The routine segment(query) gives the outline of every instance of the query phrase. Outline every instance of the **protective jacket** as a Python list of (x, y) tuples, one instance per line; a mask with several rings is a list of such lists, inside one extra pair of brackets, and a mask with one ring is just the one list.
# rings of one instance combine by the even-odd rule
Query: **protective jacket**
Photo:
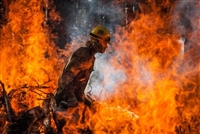
[(68, 99), (71, 98), (76, 98), (78, 102), (83, 102), (84, 100), (84, 91), (90, 76), (91, 72), (93, 71), (93, 67), (95, 59), (94, 57), (95, 53), (99, 52), (101, 50), (97, 48), (99, 45), (95, 40), (93, 41), (89, 41), (87, 42), (85, 47), (81, 47), (74, 52), (69, 59), (68, 63), (65, 66), (61, 76), (60, 77), (58, 81), (58, 88), (55, 94), (55, 99), (58, 106), (61, 101), (69, 102), (68, 101)]

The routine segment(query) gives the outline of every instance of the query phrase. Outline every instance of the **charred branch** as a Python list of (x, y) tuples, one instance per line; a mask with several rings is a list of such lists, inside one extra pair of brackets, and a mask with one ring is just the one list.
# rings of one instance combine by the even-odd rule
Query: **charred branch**
[[(45, 98), (47, 97), (43, 95), (47, 95), (48, 93), (41, 90), (42, 89), (49, 89), (50, 87), (49, 86), (39, 85), (39, 84), (36, 86), (29, 86), (26, 84), (25, 84), (20, 87), (16, 89), (11, 90), (8, 94), (9, 98), (13, 98), (12, 97), (15, 93), (16, 92), (23, 92), (23, 89), (29, 89), (29, 91), (34, 93), (44, 98)], [(39, 94), (38, 92), (39, 90)]]
[(1, 86), (3, 91), (2, 90), (3, 93), (4, 103), (6, 110), (7, 114), (8, 122), (12, 122), (12, 116), (11, 111), (12, 113), (10, 102), (7, 96), (6, 89), (5, 91), (4, 83), (3, 83), (0, 81)]

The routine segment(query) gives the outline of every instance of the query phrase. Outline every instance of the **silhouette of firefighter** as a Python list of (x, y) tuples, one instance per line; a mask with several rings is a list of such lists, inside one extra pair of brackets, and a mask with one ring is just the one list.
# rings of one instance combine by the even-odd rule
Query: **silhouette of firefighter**
[(73, 107), (77, 106), (78, 102), (83, 102), (85, 98), (84, 97), (84, 91), (90, 76), (91, 72), (93, 71), (93, 67), (95, 59), (94, 55), (98, 52), (103, 53), (107, 47), (107, 44), (111, 43), (110, 42), (110, 33), (105, 27), (101, 26), (96, 26), (90, 33), (90, 40), (86, 42), (86, 46), (85, 47), (81, 47), (74, 52), (69, 59), (68, 63), (66, 64), (58, 82), (58, 88), (55, 93), (55, 99), (58, 107), (62, 101), (67, 103), (63, 103), (68, 107)]
[[(88, 82), (90, 75), (93, 70), (93, 66), (95, 61), (95, 59), (94, 55), (99, 52), (100, 53), (104, 53), (106, 49), (108, 44), (110, 44), (110, 33), (107, 28), (106, 28), (102, 26), (96, 26), (90, 33), (90, 40), (85, 43), (87, 44), (83, 47), (78, 48), (70, 57), (68, 62), (65, 66), (61, 75), (58, 81), (58, 87), (54, 94), (57, 106), (61, 108), (71, 108), (75, 107), (80, 103), (88, 104), (89, 101), (87, 100), (85, 96), (84, 91)], [(54, 119), (57, 120), (57, 126), (60, 132), (65, 122), (66, 121), (59, 121), (58, 119)]]

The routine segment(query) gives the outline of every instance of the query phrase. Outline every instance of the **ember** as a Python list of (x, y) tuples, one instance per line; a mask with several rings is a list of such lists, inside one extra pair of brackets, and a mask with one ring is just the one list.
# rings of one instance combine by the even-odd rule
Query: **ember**
[[(57, 121), (68, 120), (63, 129), (64, 133), (101, 134), (113, 133), (138, 134), (154, 133), (159, 134), (200, 134), (200, 37), (200, 0), (164, 0), (159, 2), (155, 0), (135, 0), (133, 3), (128, 0), (120, 1), (102, 1), (97, 2), (91, 1), (64, 1), (59, 3), (57, 0), (52, 1), (34, 0), (25, 0), (9, 1), (3, 0), (2, 3), (0, 28), (1, 36), (0, 77), (0, 131), (2, 134), (25, 133), (43, 133), (54, 134), (60, 129), (56, 127)], [(108, 50), (106, 54), (97, 56), (97, 62), (89, 84), (90, 89), (86, 89), (89, 100), (94, 101), (90, 107), (80, 104), (77, 108), (60, 111), (55, 117), (56, 106), (53, 94), (57, 87), (57, 81), (64, 65), (64, 63), (74, 49), (83, 44), (86, 38), (85, 33), (88, 29), (82, 29), (85, 27), (94, 26), (98, 24), (111, 26), (113, 36), (112, 45)], [(94, 10), (95, 3), (102, 6)], [(78, 30), (82, 34), (74, 36)], [(67, 13), (62, 9), (64, 8), (71, 11)], [(67, 5), (74, 7), (74, 11)], [(98, 63), (108, 63), (102, 65), (98, 65)], [(72, 13), (77, 13), (74, 18)], [(92, 24), (87, 24), (90, 20)], [(98, 69), (102, 69), (99, 74)], [(90, 13), (90, 17), (86, 16)], [(72, 33), (68, 33), (70, 29)], [(91, 11), (94, 12), (91, 16)], [(102, 11), (97, 13), (98, 10)]]

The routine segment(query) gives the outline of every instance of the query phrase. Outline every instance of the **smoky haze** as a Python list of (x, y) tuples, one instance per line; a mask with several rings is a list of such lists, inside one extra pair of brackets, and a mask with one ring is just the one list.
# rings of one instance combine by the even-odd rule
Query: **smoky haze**
[(179, 34), (181, 33), (183, 44), (183, 57), (181, 65), (182, 63), (184, 67), (185, 68), (180, 68), (180, 72), (184, 73), (185, 72), (189, 70), (198, 71), (199, 71), (199, 68), (197, 67), (199, 64), (200, 51), (199, 44), (200, 41), (199, 36), (199, 28), (200, 12), (199, 1), (184, 1), (178, 0), (175, 6), (175, 9), (173, 13), (175, 17), (172, 19), (172, 23), (174, 26), (174, 32), (178, 33)]
[(65, 24), (66, 26), (66, 32), (69, 33), (72, 40), (77, 39), (78, 36), (87, 36), (89, 32), (90, 32), (92, 28), (98, 25), (102, 25), (109, 29), (113, 34), (115, 29), (114, 29), (116, 25), (120, 25), (124, 19), (124, 13), (123, 8), (118, 8), (122, 5), (118, 3), (118, 4), (112, 1), (108, 1), (104, 2), (99, 0), (82, 0), (78, 1), (78, 0), (74, 2), (68, 2), (71, 4), (66, 4), (66, 7), (64, 11), (67, 17)]
[[(69, 36), (71, 41), (70, 45), (72, 52), (76, 50), (79, 46), (84, 46), (87, 39), (89, 39), (88, 35), (91, 30), (98, 25), (102, 25), (106, 27), (111, 33), (111, 35), (115, 33), (115, 27), (122, 24), (125, 16), (123, 9), (123, 3), (116, 3), (112, 1), (89, 0), (78, 0), (76, 1), (68, 1), (67, 4), (62, 4), (60, 5), (62, 9), (61, 16), (65, 18), (64, 23), (65, 21), (65, 26), (66, 32)], [(96, 96), (96, 99), (105, 100), (108, 95), (113, 93), (116, 83), (124, 82), (125, 76), (122, 70), (118, 69), (115, 69), (112, 65), (109, 60), (112, 55), (109, 51), (114, 51), (109, 47), (107, 51), (104, 55), (99, 53), (95, 55), (96, 60), (95, 62), (94, 69), (87, 87), (86, 88), (86, 93), (89, 92), (94, 96)], [(114, 40), (112, 36), (111, 41)], [(66, 41), (69, 39), (67, 37)], [(116, 52), (111, 52), (114, 53)]]

